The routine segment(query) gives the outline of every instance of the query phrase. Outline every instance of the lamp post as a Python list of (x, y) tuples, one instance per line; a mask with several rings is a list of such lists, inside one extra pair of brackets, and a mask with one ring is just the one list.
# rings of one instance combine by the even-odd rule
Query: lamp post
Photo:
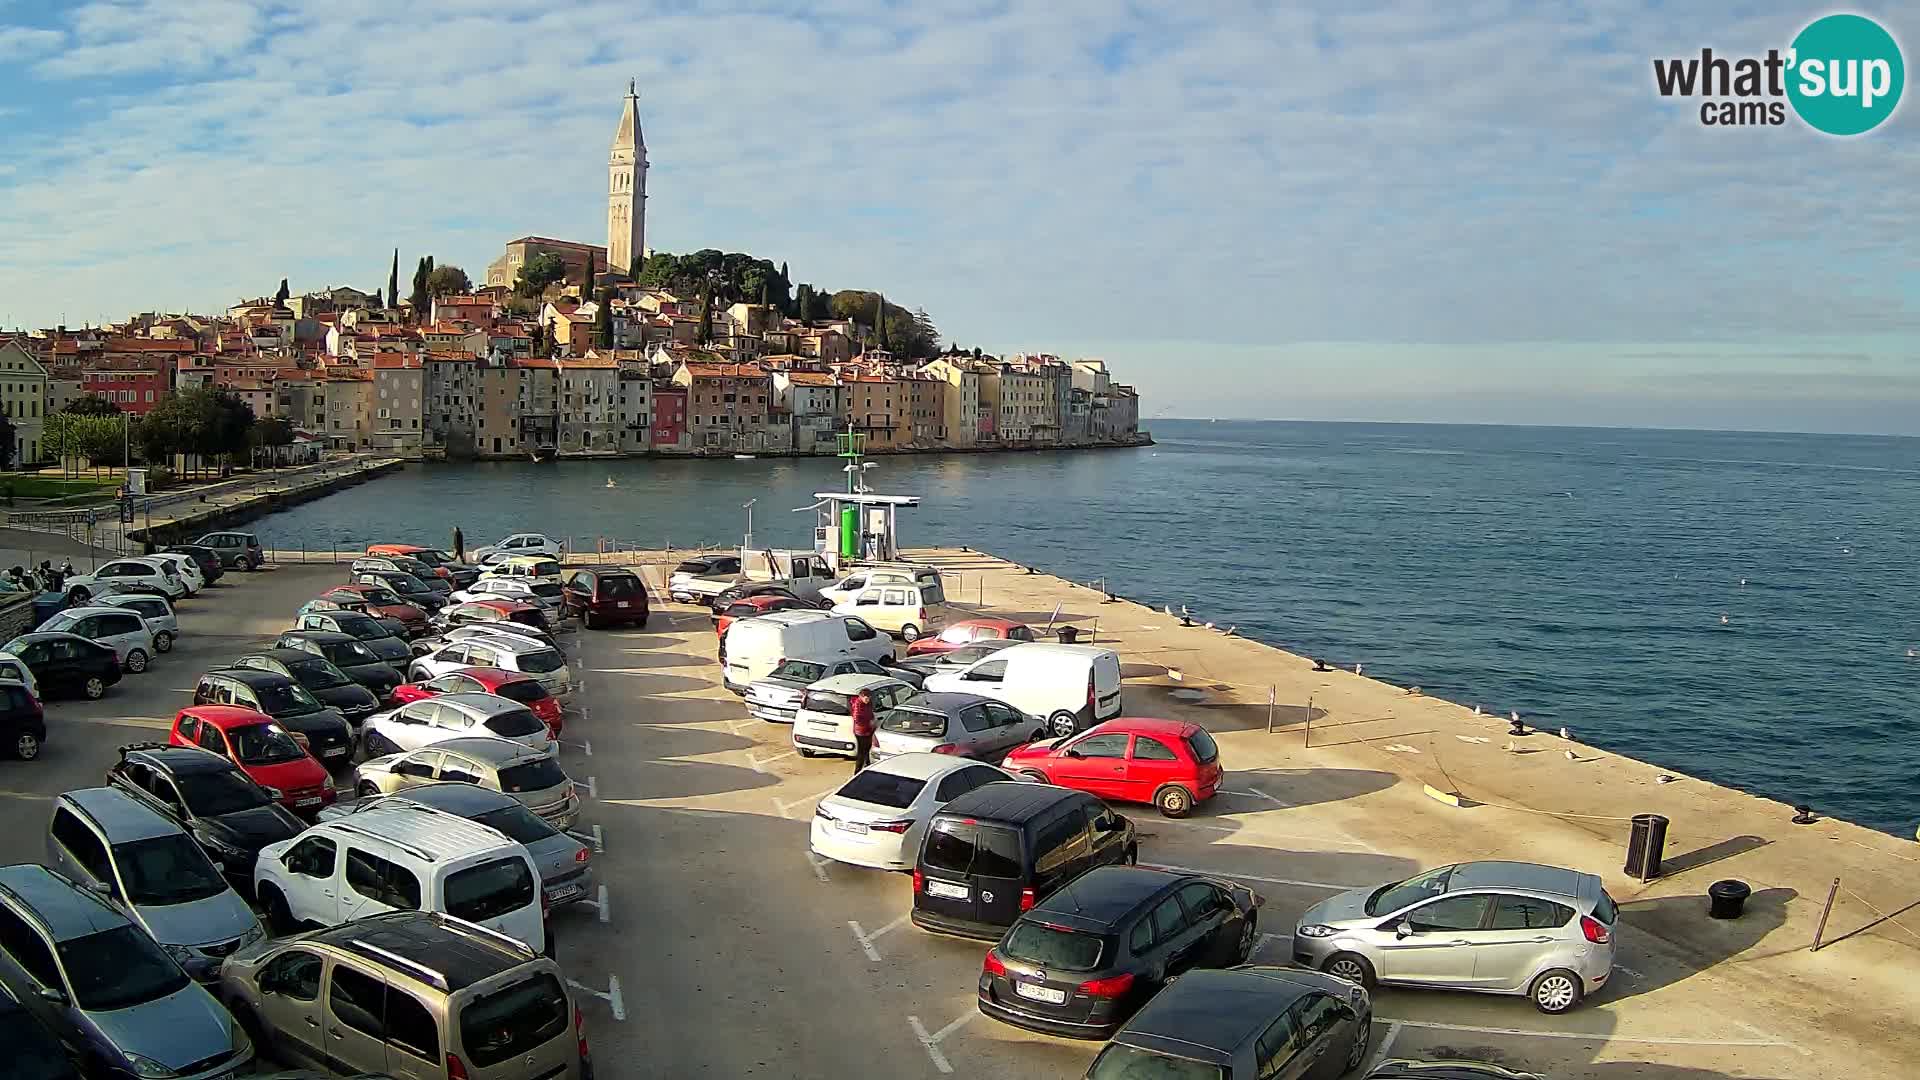
[(752, 521), (752, 509), (758, 499), (751, 499), (742, 505), (746, 513), (746, 530), (743, 542), (743, 551), (753, 547)]

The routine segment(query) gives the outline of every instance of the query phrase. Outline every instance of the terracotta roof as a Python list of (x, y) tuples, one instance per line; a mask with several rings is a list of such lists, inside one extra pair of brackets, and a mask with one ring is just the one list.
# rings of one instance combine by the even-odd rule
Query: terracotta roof
[(583, 369), (606, 370), (615, 370), (618, 366), (617, 362), (612, 356), (604, 357), (590, 354), (585, 356), (566, 359), (559, 365), (565, 370)]
[(811, 386), (837, 386), (835, 376), (822, 372), (800, 371), (786, 373), (790, 383), (794, 385)]
[(420, 364), (419, 358), (413, 354), (393, 352), (382, 352), (375, 354), (372, 358), (372, 366), (379, 370), (393, 370), (411, 368), (418, 368)]
[(471, 353), (452, 351), (432, 351), (425, 355), (425, 361), (429, 363), (470, 362), (478, 362), (478, 357)]
[(703, 378), (762, 378), (767, 376), (766, 370), (756, 364), (717, 363), (689, 361), (683, 361), (692, 376)]

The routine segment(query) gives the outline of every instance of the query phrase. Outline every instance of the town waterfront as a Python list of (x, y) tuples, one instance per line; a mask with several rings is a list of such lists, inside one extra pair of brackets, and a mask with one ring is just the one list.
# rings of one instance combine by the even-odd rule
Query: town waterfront
[[(1899, 749), (1920, 725), (1906, 695), (1920, 668), (1920, 606), (1910, 582), (1920, 498), (1920, 443), (1894, 438), (1619, 430), (1153, 420), (1158, 447), (1113, 451), (883, 458), (867, 479), (876, 489), (926, 498), (901, 520), (905, 543), (973, 546), (1147, 602), (1188, 606), (1198, 619), (1436, 695), (1572, 731), (1582, 741), (1909, 837), (1920, 817)], [(811, 493), (845, 485), (831, 462), (805, 459), (424, 465), (257, 522), (268, 547), (343, 548), (377, 539), (447, 543), (439, 522), (458, 521), (472, 546), (518, 529), (545, 529), (590, 547), (598, 536), (647, 547), (737, 543), (751, 498), (757, 544), (802, 547), (809, 539)]]

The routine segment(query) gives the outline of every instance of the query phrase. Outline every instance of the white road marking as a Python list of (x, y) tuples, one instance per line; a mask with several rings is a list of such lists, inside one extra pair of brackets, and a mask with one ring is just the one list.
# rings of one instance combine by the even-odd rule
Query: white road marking
[(1221, 794), (1260, 798), (1268, 801), (1284, 804), (1284, 801), (1263, 791), (1252, 789), (1244, 791), (1224, 789), (1218, 789), (1218, 793)]
[(1402, 1024), (1398, 1022), (1390, 1022), (1387, 1031), (1361, 1075), (1370, 1075), (1372, 1071), (1378, 1064), (1386, 1059), (1402, 1028)]
[(596, 904), (598, 911), (598, 919), (603, 924), (608, 924), (610, 920), (610, 911), (608, 889), (605, 884), (598, 886)]
[(1262, 933), (1259, 937), (1259, 941), (1253, 953), (1257, 954), (1273, 942), (1281, 942), (1290, 944), (1293, 934)]
[(765, 766), (779, 760), (796, 755), (797, 751), (791, 749), (782, 753), (776, 754), (763, 759), (751, 751), (745, 751), (746, 755), (753, 769), (758, 772), (767, 773)]
[(595, 823), (589, 833), (582, 833), (577, 831), (569, 830), (566, 834), (591, 846), (596, 854), (603, 854), (605, 850), (603, 829), (601, 825)]
[(790, 809), (804, 804), (816, 802), (821, 799), (838, 791), (842, 785), (835, 786), (811, 795), (803, 796), (793, 801), (784, 801), (777, 798), (773, 800), (777, 810), (782, 817), (787, 816)]
[(1748, 1047), (1771, 1046), (1798, 1048), (1786, 1041), (1774, 1038), (1761, 1038), (1745, 1040), (1730, 1040), (1675, 1037), (1639, 1037), (1610, 1034), (1534, 1030), (1464, 1025), (1400, 1019), (1376, 1018), (1394, 1025), (1422, 1029), (1479, 1034), (1550, 1038), (1599, 1043), (1611, 1042), (1650, 1045), (1729, 1047)]
[(609, 976), (609, 989), (603, 992), (571, 979), (567, 980), (569, 986), (579, 991), (593, 996), (607, 1002), (615, 1020), (625, 1021), (626, 1015), (623, 996), (617, 976)]
[(925, 1049), (937, 1071), (943, 1074), (951, 1074), (953, 1070), (951, 1065), (940, 1051), (934, 1039), (928, 1033), (917, 1015), (909, 1015), (907, 1019), (915, 1037)]
[(1755, 1026), (1736, 1019), (1729, 1018), (1730, 1022), (1758, 1038), (1774, 1040), (1778, 1044), (1792, 1049), (1804, 1057), (1809, 1057), (1813, 1056), (1812, 1052), (1798, 1045), (1775, 1036)]
[(1490, 738), (1481, 736), (1472, 736), (1460, 734), (1456, 734), (1455, 738), (1461, 742), (1484, 744), (1490, 742)]
[(848, 920), (847, 925), (858, 943), (870, 961), (877, 963), (883, 961), (881, 957), (873, 946), (871, 940), (857, 921)]
[(597, 798), (597, 777), (593, 776), (589, 776), (583, 786), (579, 781), (573, 781), (576, 788), (584, 786), (590, 797)]
[(1404, 744), (1397, 743), (1384, 746), (1383, 749), (1390, 752), (1419, 755), (1421, 751), (1414, 747)]
[(806, 854), (816, 877), (822, 883), (827, 883), (829, 879), (826, 869), (826, 860), (808, 850)]

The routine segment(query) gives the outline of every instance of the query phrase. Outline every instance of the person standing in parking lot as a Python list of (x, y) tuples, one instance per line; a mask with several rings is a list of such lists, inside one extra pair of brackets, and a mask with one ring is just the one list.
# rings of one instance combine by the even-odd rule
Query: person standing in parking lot
[(851, 696), (849, 707), (855, 742), (855, 773), (869, 766), (875, 731), (875, 718), (873, 706), (867, 692), (863, 691)]
[(462, 531), (459, 527), (455, 525), (452, 535), (454, 562), (465, 562), (464, 539)]

